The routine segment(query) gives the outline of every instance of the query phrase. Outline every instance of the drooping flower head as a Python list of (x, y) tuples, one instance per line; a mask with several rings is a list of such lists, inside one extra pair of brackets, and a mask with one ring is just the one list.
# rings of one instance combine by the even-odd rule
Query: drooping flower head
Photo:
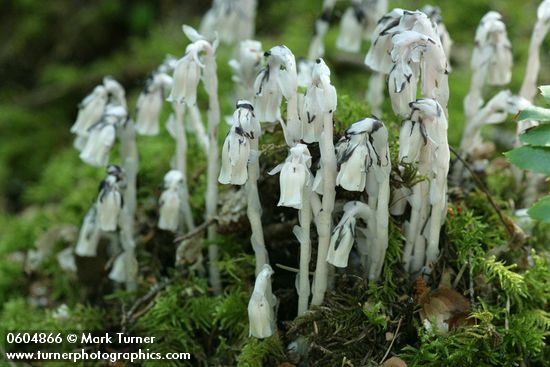
[(356, 239), (356, 221), (359, 217), (366, 223), (373, 214), (371, 210), (367, 204), (357, 201), (350, 201), (344, 207), (344, 214), (332, 233), (330, 245), (326, 261), (335, 266), (342, 268), (347, 267), (349, 256)]
[(236, 53), (235, 58), (229, 61), (229, 65), (233, 72), (232, 80), (240, 86), (242, 90), (241, 93), (249, 92), (247, 90), (253, 87), (257, 76), (260, 71), (263, 53), (261, 42), (253, 40), (245, 40), (240, 42), (239, 43)]
[(213, 58), (218, 45), (217, 39), (211, 43), (203, 36), (190, 26), (184, 25), (182, 30), (185, 34), (192, 42), (186, 48), (186, 53), (175, 65), (173, 77), (172, 89), (167, 100), (171, 102), (184, 103), (189, 106), (195, 105), (196, 101), (197, 88), (201, 77), (204, 81), (204, 85), (209, 94), (215, 91), (208, 91), (209, 88), (217, 88), (217, 83), (212, 84), (214, 76), (208, 75), (202, 71), (206, 67), (201, 59), (203, 54), (207, 54), (209, 58)]
[(298, 209), (302, 209), (302, 198), (304, 187), (309, 186), (311, 181), (311, 174), (309, 169), (311, 165), (311, 156), (306, 145), (302, 144), (298, 144), (290, 148), (290, 152), (284, 163), (279, 165), (269, 172), (270, 175), (280, 172), (280, 199), (277, 206), (284, 206)]
[(472, 70), (485, 69), (486, 83), (489, 85), (504, 85), (510, 82), (511, 78), (511, 70), (513, 63), (511, 48), (511, 44), (508, 38), (506, 28), (499, 13), (494, 11), (489, 11), (482, 19), (476, 31), (475, 40), (475, 45), (472, 56), (471, 64)]
[(268, 264), (265, 264), (257, 276), (252, 295), (248, 304), (249, 331), (249, 335), (258, 338), (266, 338), (272, 336), (275, 332), (276, 328), (274, 308), (276, 300), (271, 291), (271, 276), (275, 273)]
[(453, 42), (447, 30), (442, 17), (441, 10), (438, 6), (426, 5), (420, 10), (428, 16), (430, 20), (436, 24), (436, 29), (444, 51), (447, 57), (447, 61), (449, 64), (450, 58), (451, 49)]
[(108, 162), (110, 152), (116, 138), (116, 130), (117, 126), (125, 122), (128, 117), (127, 110), (123, 107), (119, 105), (108, 105), (100, 121), (88, 128), (89, 136), (84, 147), (80, 153), (80, 157), (84, 162), (93, 166), (106, 166)]
[(339, 49), (350, 52), (359, 52), (361, 45), (363, 38), (371, 39), (374, 34), (376, 26), (381, 17), (387, 13), (388, 4), (388, 0), (353, 0), (351, 6), (347, 9), (342, 17), (340, 25), (341, 30), (336, 45)]
[(75, 249), (76, 255), (84, 257), (93, 257), (97, 255), (97, 248), (101, 235), (101, 231), (98, 220), (97, 206), (93, 205), (87, 213), (83, 221), (80, 231), (79, 237)]
[(282, 95), (287, 99), (294, 97), (297, 87), (297, 74), (295, 57), (289, 49), (283, 45), (279, 45), (272, 48), (264, 54), (267, 58), (267, 65), (257, 76), (254, 86), (256, 93), (255, 104), (258, 121), (273, 122), (281, 121), (280, 105), (282, 101)]
[(392, 35), (402, 30), (399, 26), (401, 18), (404, 13), (404, 9), (396, 8), (391, 11), (380, 18), (373, 32), (373, 42), (365, 58), (365, 64), (372, 70), (385, 74), (389, 74), (393, 65), (390, 53), (393, 47), (392, 39)]
[(160, 207), (158, 227), (161, 229), (168, 230), (173, 232), (177, 231), (180, 223), (181, 215), (182, 188), (184, 177), (180, 171), (176, 170), (170, 170), (164, 177), (164, 190), (160, 197), (159, 202)]
[(254, 34), (255, 28), (256, 0), (214, 0), (213, 5), (204, 16), (200, 26), (200, 33), (212, 38), (216, 33), (222, 42), (227, 43), (232, 43), (238, 40), (250, 39)]
[(371, 134), (383, 127), (382, 121), (372, 118), (366, 118), (351, 125), (346, 131), (345, 136), (341, 139), (336, 148), (337, 154), (338, 174), (336, 180), (336, 184), (350, 191), (364, 191), (365, 189), (367, 172), (369, 168), (377, 158), (376, 153), (370, 142)]
[(159, 132), (159, 120), (165, 98), (165, 93), (170, 90), (172, 83), (172, 77), (163, 72), (156, 72), (148, 78), (145, 86), (138, 99), (136, 110), (137, 115), (136, 122), (136, 132), (142, 135), (157, 135)]
[(233, 117), (233, 124), (224, 142), (222, 150), (222, 165), (218, 180), (221, 184), (230, 184), (241, 185), (245, 184), (248, 178), (248, 172), (247, 168), (251, 152), (251, 139), (258, 139), (261, 131), (259, 125), (256, 121), (253, 106), (247, 101), (241, 100), (237, 103), (237, 107)]
[(108, 93), (106, 89), (103, 85), (98, 85), (92, 93), (85, 97), (83, 101), (78, 105), (79, 110), (76, 122), (72, 126), (70, 131), (78, 135), (87, 136), (88, 134), (88, 128), (100, 120), (103, 114), (108, 101)]
[(304, 100), (301, 113), (301, 119), (303, 127), (303, 140), (307, 143), (318, 142), (323, 128), (323, 114), (329, 112), (335, 112), (337, 101), (336, 90), (330, 80), (330, 70), (323, 60), (319, 58), (316, 61), (312, 69), (311, 79), (311, 83), (308, 87)]
[(117, 230), (119, 218), (123, 204), (123, 199), (120, 190), (120, 186), (124, 176), (124, 172), (119, 166), (113, 165), (109, 165), (107, 169), (107, 176), (102, 182), (99, 189), (99, 193), (97, 201), (97, 212), (99, 227), (104, 231), (113, 231)]

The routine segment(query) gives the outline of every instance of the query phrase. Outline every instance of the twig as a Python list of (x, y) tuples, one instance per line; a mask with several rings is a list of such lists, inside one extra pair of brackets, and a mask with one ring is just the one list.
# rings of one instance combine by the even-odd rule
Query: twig
[(175, 238), (173, 242), (180, 242), (189, 239), (198, 235), (211, 225), (218, 221), (214, 218), (211, 219), (201, 224), (186, 234)]
[(398, 323), (397, 327), (390, 344), (379, 364), (380, 365), (382, 364), (389, 354), (397, 336), (401, 326), (402, 320), (402, 318), (400, 318), (398, 322)]
[(137, 299), (128, 312), (123, 314), (123, 322), (122, 329), (125, 330), (127, 323), (133, 321), (134, 315), (140, 306), (153, 298), (161, 291), (169, 285), (174, 282), (175, 278), (170, 278), (162, 281), (152, 286), (148, 292), (143, 296)]
[(482, 191), (485, 194), (491, 205), (494, 209), (510, 236), (514, 237), (514, 231), (509, 225), (504, 216), (500, 207), (496, 204), (484, 183), (478, 176), (471, 167), (469, 163), (460, 156), (458, 152), (457, 153), (453, 147), (449, 146), (450, 150), (456, 157), (459, 161), (463, 163), (465, 168), (469, 171), (476, 184)]

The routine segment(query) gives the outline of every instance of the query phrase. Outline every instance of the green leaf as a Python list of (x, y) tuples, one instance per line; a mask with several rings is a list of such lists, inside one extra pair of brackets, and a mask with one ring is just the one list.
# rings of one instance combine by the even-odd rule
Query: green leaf
[(532, 107), (528, 107), (520, 112), (518, 116), (518, 121), (525, 120), (548, 121), (550, 121), (550, 109), (540, 108), (542, 107), (530, 106)]
[(523, 169), (531, 170), (535, 172), (544, 174), (550, 177), (550, 148), (546, 147), (540, 147), (524, 146), (515, 149), (509, 152), (505, 153), (510, 162)]
[(550, 196), (545, 196), (539, 200), (528, 210), (528, 214), (534, 219), (540, 220), (546, 223), (550, 223)]
[(550, 124), (543, 124), (545, 125), (540, 125), (527, 130), (526, 132), (520, 135), (521, 142), (535, 146), (550, 147)]
[(548, 104), (550, 104), (550, 85), (546, 85), (544, 86), (540, 86), (539, 88), (543, 97), (544, 97)]

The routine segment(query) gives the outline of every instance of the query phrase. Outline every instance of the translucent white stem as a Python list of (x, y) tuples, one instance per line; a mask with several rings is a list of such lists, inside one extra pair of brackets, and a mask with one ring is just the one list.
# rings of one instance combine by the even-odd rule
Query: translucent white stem
[(333, 111), (323, 113), (323, 131), (319, 142), (321, 153), (321, 162), (323, 169), (323, 193), (321, 210), (316, 219), (316, 223), (318, 235), (318, 252), (315, 273), (315, 280), (313, 289), (312, 304), (317, 305), (322, 304), (327, 287), (327, 280), (328, 276), (327, 272), (328, 264), (326, 260), (329, 247), (332, 228), (332, 213), (334, 208), (335, 196), (336, 174), (336, 159), (333, 141), (333, 121), (332, 119)]
[[(125, 172), (125, 176), (126, 186), (123, 193), (124, 203), (120, 219), (120, 241), (125, 254), (136, 263), (135, 257), (134, 225), (137, 202), (136, 180), (139, 166), (138, 150), (136, 145), (134, 124), (132, 120), (127, 120), (120, 129), (121, 148), (122, 166)], [(137, 264), (134, 269), (127, 269), (126, 278), (126, 285), (127, 289), (132, 290), (137, 287)]]
[(199, 145), (207, 155), (209, 150), (209, 143), (208, 136), (206, 133), (199, 110), (197, 104), (188, 107), (189, 114), (192, 130), (195, 134)]
[(382, 113), (382, 105), (384, 101), (385, 74), (373, 71), (369, 79), (368, 90), (366, 94), (366, 99), (370, 107), (372, 114), (376, 116), (381, 117)]
[(537, 92), (537, 81), (540, 68), (540, 47), (550, 27), (550, 22), (538, 20), (534, 27), (530, 42), (528, 58), (523, 82), (520, 91), (520, 96), (532, 102)]
[(376, 252), (369, 270), (369, 280), (378, 280), (381, 274), (386, 252), (388, 245), (389, 215), (389, 209), (390, 187), (389, 174), (388, 177), (379, 185), (378, 196), (376, 211), (376, 244), (375, 246)]
[(173, 103), (173, 106), (176, 124), (176, 146), (175, 169), (181, 172), (183, 176), (183, 182), (181, 186), (182, 197), (181, 210), (187, 231), (189, 231), (195, 228), (191, 208), (189, 202), (189, 195), (187, 179), (187, 143), (183, 118), (185, 109), (185, 105), (177, 103)]
[(309, 47), (308, 56), (308, 60), (314, 60), (324, 56), (324, 51), (325, 49), (324, 44), (325, 36), (329, 28), (329, 18), (332, 11), (337, 0), (324, 0), (322, 13), (320, 18), (316, 20), (315, 25), (315, 32), (312, 39)]
[(310, 186), (303, 187), (302, 200), (302, 208), (299, 212), (299, 218), (300, 226), (295, 227), (294, 232), (300, 242), (299, 282), (298, 283), (298, 316), (302, 315), (307, 311), (308, 307), (310, 292), (309, 266), (311, 255), (310, 232), (311, 215), (310, 198)]
[[(206, 55), (205, 61), (204, 82), (206, 91), (209, 97), (208, 122), (209, 150), (208, 156), (207, 179), (206, 202), (206, 221), (214, 220), (217, 215), (217, 200), (218, 192), (217, 181), (219, 170), (218, 143), (218, 127), (220, 119), (220, 113), (218, 96), (217, 91), (218, 87), (217, 72), (215, 57), (213, 50), (209, 50)], [(221, 282), (218, 264), (218, 245), (211, 242), (208, 248), (209, 258), (209, 275), (210, 283), (215, 294), (221, 294)], [(216, 235), (217, 229), (216, 225), (209, 225), (207, 236), (209, 241), (213, 241)]]
[(256, 276), (260, 272), (264, 264), (269, 264), (268, 255), (264, 240), (263, 229), (261, 219), (262, 212), (257, 183), (259, 176), (259, 150), (258, 137), (250, 140), (251, 144), (251, 149), (256, 155), (250, 159), (248, 165), (248, 179), (245, 185), (245, 188), (247, 196), (247, 214), (251, 227), (252, 234), (251, 239), (252, 246), (255, 254), (256, 266)]

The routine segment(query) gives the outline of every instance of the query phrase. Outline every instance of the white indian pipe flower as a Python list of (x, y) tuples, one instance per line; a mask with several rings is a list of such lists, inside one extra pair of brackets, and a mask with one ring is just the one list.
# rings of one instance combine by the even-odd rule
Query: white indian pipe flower
[(99, 226), (97, 214), (97, 206), (93, 205), (84, 218), (80, 231), (78, 241), (75, 248), (76, 255), (83, 257), (95, 257), (97, 254), (97, 249), (101, 235), (101, 231)]
[(119, 185), (124, 174), (121, 168), (111, 164), (108, 168), (108, 175), (102, 182), (100, 186), (97, 202), (97, 212), (99, 227), (104, 231), (113, 231), (117, 230), (119, 218), (123, 204), (123, 200)]
[(73, 249), (72, 247), (68, 247), (58, 253), (56, 257), (56, 258), (61, 269), (68, 272), (76, 273), (77, 269), (74, 253)]
[(329, 250), (327, 254), (326, 261), (334, 266), (342, 268), (347, 267), (350, 252), (355, 242), (356, 221), (357, 217), (365, 221), (368, 221), (372, 215), (372, 211), (367, 204), (357, 201), (347, 202), (344, 208), (344, 214), (332, 233)]
[(511, 48), (511, 44), (508, 38), (505, 25), (502, 21), (502, 17), (498, 12), (490, 11), (482, 18), (476, 31), (475, 40), (475, 45), (472, 56), (471, 64), (472, 70), (485, 69), (486, 84), (491, 85), (504, 85), (510, 82), (511, 78), (511, 70), (513, 63)]
[(200, 33), (212, 38), (216, 33), (222, 42), (227, 43), (232, 43), (238, 40), (250, 39), (254, 34), (255, 28), (256, 0), (214, 0), (213, 5), (204, 16), (200, 26)]
[(89, 133), (88, 128), (98, 122), (102, 117), (108, 101), (108, 94), (106, 88), (102, 85), (100, 85), (95, 87), (94, 91), (83, 99), (83, 101), (78, 105), (79, 110), (77, 118), (70, 131), (80, 136), (87, 136)]
[(143, 90), (138, 98), (136, 110), (136, 132), (142, 135), (146, 135), (150, 136), (159, 134), (159, 120), (165, 98), (164, 96), (166, 91), (170, 89), (172, 82), (172, 78), (167, 74), (158, 72), (149, 77)]
[(312, 69), (312, 74), (311, 83), (308, 88), (303, 101), (301, 121), (302, 119), (303, 140), (308, 143), (318, 142), (323, 129), (323, 113), (335, 111), (337, 102), (336, 90), (330, 82), (330, 70), (323, 60), (319, 57), (316, 61)]
[(325, 52), (324, 41), (325, 36), (329, 29), (330, 23), (331, 14), (337, 0), (323, 0), (323, 9), (321, 15), (316, 19), (314, 29), (314, 34), (309, 47), (308, 54), (308, 59), (313, 60), (323, 56)]
[(109, 76), (103, 77), (103, 84), (108, 92), (110, 97), (109, 104), (116, 106), (120, 106), (126, 110), (127, 106), (125, 95), (125, 91), (122, 85), (117, 81)]
[(127, 112), (125, 108), (121, 106), (116, 106), (108, 105), (103, 116), (99, 122), (89, 127), (89, 136), (84, 147), (79, 156), (86, 163), (95, 166), (105, 166), (108, 162), (110, 151), (114, 144), (116, 137), (116, 126), (126, 121), (127, 117)]
[(304, 187), (310, 185), (311, 175), (309, 169), (311, 165), (311, 156), (306, 145), (302, 144), (298, 144), (291, 148), (289, 154), (284, 163), (279, 165), (269, 172), (270, 175), (280, 172), (280, 199), (277, 206), (284, 206), (298, 209), (302, 209), (302, 196)]
[(341, 50), (349, 52), (359, 52), (363, 38), (365, 18), (366, 16), (361, 1), (354, 0), (351, 7), (347, 8), (341, 19), (340, 26), (340, 32), (336, 42), (336, 47)]
[(365, 190), (367, 171), (373, 162), (374, 155), (369, 146), (369, 138), (371, 133), (383, 126), (381, 122), (373, 118), (366, 118), (353, 124), (346, 130), (345, 135), (338, 144), (336, 148), (337, 152), (338, 174), (336, 178), (336, 184), (349, 191), (361, 191)]
[(450, 59), (451, 49), (453, 42), (443, 22), (441, 11), (440, 7), (430, 5), (426, 5), (420, 10), (428, 16), (430, 20), (436, 24), (436, 29), (438, 34), (444, 51), (447, 58), (448, 63), (450, 63)]
[(138, 264), (135, 255), (132, 250), (126, 250), (118, 255), (114, 261), (112, 268), (108, 276), (112, 280), (119, 283), (123, 283), (131, 281), (135, 281), (138, 271)]
[(218, 181), (223, 184), (230, 184), (241, 185), (245, 184), (248, 178), (247, 166), (250, 156), (251, 150), (249, 138), (247, 134), (239, 124), (234, 124), (226, 137), (222, 150), (222, 163)]
[(253, 155), (259, 155), (258, 151), (252, 151), (251, 140), (258, 139), (261, 133), (261, 128), (254, 115), (254, 109), (251, 103), (245, 100), (239, 100), (236, 105), (236, 109), (232, 117), (233, 124), (224, 142), (222, 150), (222, 165), (218, 180), (221, 184), (230, 184), (241, 185), (245, 184), (248, 179), (248, 164)]
[[(242, 90), (241, 93), (247, 92), (254, 87), (254, 83), (260, 70), (263, 54), (261, 42), (253, 40), (244, 40), (239, 43), (235, 58), (229, 61), (229, 65), (233, 72), (232, 80), (240, 86)], [(244, 95), (243, 95), (243, 97), (249, 97)]]
[(372, 70), (385, 74), (389, 74), (393, 65), (390, 53), (393, 47), (392, 38), (394, 34), (403, 30), (399, 25), (400, 20), (404, 13), (403, 9), (397, 8), (381, 17), (373, 33), (373, 42), (365, 58), (365, 64)]
[(248, 304), (249, 331), (249, 335), (258, 338), (266, 338), (271, 336), (275, 333), (276, 327), (276, 323), (274, 309), (276, 299), (271, 290), (271, 277), (274, 273), (272, 269), (268, 264), (264, 264), (261, 271), (257, 275), (252, 295)]
[[(268, 64), (260, 71), (254, 83), (255, 97), (254, 103), (258, 120), (264, 122), (277, 122), (282, 120), (280, 109), (283, 94), (279, 86), (278, 79), (281, 66), (281, 61), (274, 58), (269, 58)], [(263, 55), (269, 57), (271, 53), (267, 52)]]
[(201, 75), (201, 67), (194, 49), (193, 43), (187, 47), (185, 56), (178, 60), (174, 70), (172, 88), (169, 97), (166, 99), (170, 102), (184, 103), (188, 105), (194, 105), (196, 102), (196, 94)]
[(182, 173), (177, 170), (170, 170), (164, 177), (164, 190), (160, 197), (159, 202), (160, 208), (158, 226), (161, 229), (176, 232), (180, 224), (181, 214), (182, 206), (181, 208), (182, 195), (181, 191), (184, 178)]

